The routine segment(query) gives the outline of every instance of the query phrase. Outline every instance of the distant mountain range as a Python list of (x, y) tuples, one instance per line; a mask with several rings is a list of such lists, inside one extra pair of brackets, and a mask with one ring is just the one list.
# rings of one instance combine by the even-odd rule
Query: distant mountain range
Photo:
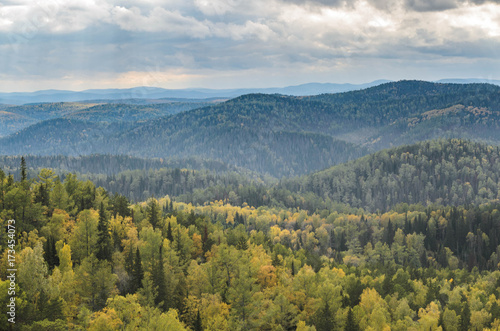
[[(201, 99), (234, 98), (242, 95), (258, 93), (267, 94), (278, 94), (294, 96), (305, 96), (329, 93), (338, 93), (364, 89), (392, 81), (386, 80), (377, 80), (369, 83), (357, 84), (310, 83), (279, 88), (257, 88), (235, 89), (210, 89), (200, 88), (178, 89), (166, 89), (155, 87), (139, 87), (124, 89), (92, 89), (81, 91), (55, 90), (44, 90), (33, 92), (24, 92), (0, 93), (0, 104), (19, 105), (31, 103), (74, 102), (89, 102), (100, 103), (105, 102), (139, 104), (159, 103), (176, 101), (181, 102), (197, 101)], [(488, 83), (500, 86), (500, 80), (478, 79), (443, 79), (435, 82), (440, 83), (456, 83), (460, 84), (479, 83)]]
[(384, 148), (436, 138), (463, 138), (500, 144), (500, 87), (492, 84), (449, 84), (418, 81), (401, 81), (382, 84), (363, 90), (303, 97), (262, 94), (248, 94), (224, 102), (212, 103), (208, 106), (161, 116), (161, 111), (147, 106), (107, 104), (80, 109), (81, 104), (75, 104), (67, 111), (59, 104), (50, 104), (5, 108), (3, 112), (18, 109), (16, 115), (39, 117), (44, 113), (51, 113), (52, 118), (35, 123), (0, 140), (0, 154), (7, 155), (31, 154), (38, 155), (56, 155), (123, 154), (142, 157), (176, 158), (197, 157), (221, 161), (227, 164), (278, 177), (307, 174)]
[(50, 90), (46, 90), (31, 92), (0, 93), (0, 103), (7, 104), (18, 105), (30, 103), (55, 102), (97, 101), (112, 100), (141, 100), (146, 99), (154, 102), (159, 99), (199, 99), (222, 98), (232, 98), (251, 93), (278, 94), (299, 96), (300, 95), (313, 95), (325, 93), (336, 93), (362, 89), (388, 82), (387, 80), (378, 80), (373, 82), (364, 84), (346, 84), (314, 83), (278, 88), (260, 88), (238, 89), (206, 89), (202, 88), (182, 89), (166, 89), (154, 87), (138, 87), (126, 89), (94, 89), (82, 91)]

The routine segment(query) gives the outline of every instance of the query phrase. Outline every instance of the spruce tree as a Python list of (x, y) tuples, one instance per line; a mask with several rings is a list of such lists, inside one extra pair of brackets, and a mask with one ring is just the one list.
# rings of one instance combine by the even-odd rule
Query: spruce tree
[(193, 326), (193, 330), (196, 331), (203, 331), (202, 324), (200, 313), (198, 309), (197, 314), (197, 316)]
[(133, 265), (133, 269), (132, 286), (133, 292), (137, 291), (140, 288), (142, 288), (142, 283), (144, 276), (144, 272), (142, 268), (142, 260), (141, 260), (139, 248), (137, 246), (136, 250), (135, 259)]
[(317, 330), (320, 331), (333, 331), (335, 328), (335, 321), (334, 316), (331, 311), (328, 301), (326, 301), (322, 309), (318, 310), (316, 314), (316, 321), (315, 325)]
[(361, 330), (356, 320), (355, 319), (352, 309), (353, 308), (349, 308), (346, 324), (344, 330), (347, 331), (359, 331)]
[(167, 234), (166, 236), (168, 240), (172, 243), (173, 241), (173, 237), (171, 225), (171, 221), (170, 223), (169, 221), (167, 229)]
[(44, 257), (48, 265), (51, 271), (54, 267), (59, 265), (59, 257), (58, 259), (54, 238), (50, 235), (44, 245), (44, 250), (45, 252)]
[(468, 302), (466, 301), (465, 301), (460, 317), (459, 326), (459, 330), (462, 331), (468, 331), (470, 327), (470, 323), (471, 313)]
[(21, 181), (23, 182), (27, 180), (27, 171), (26, 162), (24, 156), (22, 156), (21, 159), (21, 166), (20, 164), (21, 170), (20, 168)]
[(99, 210), (98, 234), (97, 243), (97, 250), (96, 257), (100, 260), (106, 260), (111, 261), (112, 250), (111, 239), (109, 232), (109, 223), (106, 216), (103, 202), (101, 202)]
[(167, 293), (164, 268), (162, 251), (162, 247), (160, 244), (159, 253), (159, 257), (153, 267), (153, 283), (157, 291), (157, 295), (155, 299), (155, 305), (163, 309), (167, 308), (164, 305)]
[(156, 199), (153, 198), (149, 200), (148, 205), (146, 211), (147, 215), (147, 219), (153, 227), (154, 228), (156, 228), (161, 217), (161, 210), (158, 203)]

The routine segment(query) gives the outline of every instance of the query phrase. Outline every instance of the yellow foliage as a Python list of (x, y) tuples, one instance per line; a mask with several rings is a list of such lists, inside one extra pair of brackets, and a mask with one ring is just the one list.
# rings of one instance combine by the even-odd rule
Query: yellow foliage
[(266, 266), (261, 266), (257, 274), (257, 278), (260, 285), (264, 288), (268, 288), (276, 286), (277, 282), (276, 272), (276, 268), (274, 266), (270, 265), (264, 265)]
[(88, 330), (93, 331), (106, 331), (119, 330), (123, 323), (118, 316), (115, 310), (113, 309), (104, 308), (103, 311), (96, 312), (92, 315), (90, 324)]

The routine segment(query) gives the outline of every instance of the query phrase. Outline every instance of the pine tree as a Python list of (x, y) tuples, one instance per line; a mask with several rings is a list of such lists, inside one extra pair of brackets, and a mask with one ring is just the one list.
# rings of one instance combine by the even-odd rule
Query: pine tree
[(162, 250), (162, 246), (160, 246), (159, 251), (159, 257), (153, 267), (153, 283), (157, 291), (157, 295), (155, 299), (155, 305), (164, 309), (165, 309), (164, 305), (167, 294), (165, 275), (163, 260)]
[(44, 257), (48, 265), (51, 271), (54, 267), (59, 265), (59, 257), (58, 259), (54, 238), (50, 235), (44, 245), (44, 250), (45, 252)]
[(173, 237), (171, 225), (171, 221), (170, 223), (169, 221), (167, 229), (167, 234), (166, 236), (168, 240), (172, 243), (173, 241)]
[(20, 171), (21, 177), (21, 181), (23, 182), (27, 180), (27, 171), (26, 162), (24, 156), (22, 156), (21, 159), (21, 167)]
[(357, 331), (361, 330), (356, 320), (355, 320), (352, 308), (349, 308), (346, 324), (344, 330), (347, 331)]
[(106, 260), (111, 261), (112, 250), (111, 239), (109, 232), (109, 223), (106, 216), (103, 202), (101, 201), (99, 212), (98, 233), (97, 232), (98, 237), (97, 242), (97, 250), (96, 257), (100, 260)]
[(470, 323), (471, 313), (468, 302), (466, 301), (465, 301), (460, 317), (459, 326), (459, 330), (462, 331), (468, 331), (470, 327)]
[(139, 249), (137, 246), (136, 250), (135, 259), (133, 263), (132, 286), (133, 292), (137, 291), (140, 287), (141, 289), (142, 287), (144, 275), (144, 271), (143, 271), (141, 258)]
[(153, 227), (154, 228), (156, 228), (161, 217), (161, 210), (157, 201), (155, 198), (151, 198), (148, 203), (146, 210), (147, 215), (147, 219)]
[(395, 232), (393, 228), (393, 225), (390, 219), (389, 219), (387, 228), (386, 229), (386, 235), (385, 233), (386, 240), (386, 244), (390, 247), (392, 244), (394, 240)]
[(317, 330), (320, 331), (333, 331), (335, 328), (335, 321), (334, 316), (331, 311), (328, 301), (326, 301), (325, 304), (322, 309), (318, 310), (316, 314), (316, 321), (315, 325)]
[(133, 288), (134, 284), (134, 278), (133, 280), (134, 274), (134, 254), (132, 245), (129, 245), (129, 248), (125, 254), (125, 258), (124, 265), (125, 270), (129, 276), (129, 282), (128, 293), (134, 293), (135, 289)]
[(193, 330), (196, 331), (203, 331), (202, 324), (200, 313), (198, 309), (197, 314), (197, 316), (193, 326)]

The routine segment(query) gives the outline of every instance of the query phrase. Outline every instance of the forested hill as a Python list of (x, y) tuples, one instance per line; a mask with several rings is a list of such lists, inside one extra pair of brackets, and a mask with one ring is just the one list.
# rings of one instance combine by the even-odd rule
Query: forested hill
[(500, 199), (500, 148), (458, 139), (428, 141), (381, 151), (344, 164), (333, 167), (304, 177), (282, 181), (274, 194), (283, 196), (287, 191), (304, 195), (310, 191), (319, 199), (348, 204), (353, 207), (359, 207), (374, 211), (378, 209), (385, 211), (399, 203), (416, 204), (427, 204), (434, 203), (448, 205), (478, 204)]
[[(486, 84), (442, 84), (417, 81), (400, 81), (358, 91), (309, 97), (255, 94), (246, 95), (215, 105), (182, 112), (172, 116), (133, 122), (134, 115), (127, 113), (127, 107), (113, 114), (99, 111), (99, 106), (79, 111), (58, 119), (42, 122), (0, 140), (0, 154), (77, 155), (94, 154), (126, 154), (135, 156), (164, 158), (193, 156), (219, 160), (225, 163), (278, 177), (302, 175), (338, 164), (384, 148), (436, 138), (463, 138), (496, 144), (500, 143), (500, 87)], [(130, 120), (116, 120), (125, 117)]]
[(484, 107), (496, 112), (500, 111), (500, 87), (495, 85), (487, 84), (444, 84), (421, 81), (400, 81), (383, 84), (363, 90), (336, 94), (326, 94), (303, 98), (308, 100), (330, 104), (335, 109), (335, 113), (347, 119), (358, 120), (368, 124), (386, 124), (398, 119), (415, 116), (434, 109), (441, 109), (459, 104), (467, 106)]
[[(202, 169), (219, 173), (223, 173), (233, 171), (248, 175), (249, 171), (243, 169), (228, 165), (220, 161), (196, 158), (177, 159), (141, 158), (124, 155), (113, 155), (109, 154), (105, 155), (93, 154), (94, 155), (80, 156), (75, 157), (58, 155), (56, 156), (40, 156), (28, 155), (24, 156), (28, 173), (37, 173), (43, 168), (50, 168), (55, 170), (59, 173), (64, 173), (68, 172), (86, 174), (116, 175), (117, 173), (130, 170), (157, 170), (163, 168), (174, 168), (194, 170), (200, 170)], [(19, 166), (21, 163), (21, 156), (0, 156), (0, 167), (4, 172), (13, 174), (15, 179), (19, 180)]]
[(113, 123), (114, 122), (128, 122), (141, 121), (175, 114), (180, 112), (210, 105), (219, 102), (218, 100), (151, 100), (149, 104), (145, 100), (143, 104), (132, 104), (116, 103), (116, 100), (105, 101), (101, 100), (93, 102), (62, 102), (29, 104), (17, 106), (2, 105), (0, 115), (0, 137), (5, 136), (19, 131), (31, 125), (47, 120), (64, 118), (83, 121)]

